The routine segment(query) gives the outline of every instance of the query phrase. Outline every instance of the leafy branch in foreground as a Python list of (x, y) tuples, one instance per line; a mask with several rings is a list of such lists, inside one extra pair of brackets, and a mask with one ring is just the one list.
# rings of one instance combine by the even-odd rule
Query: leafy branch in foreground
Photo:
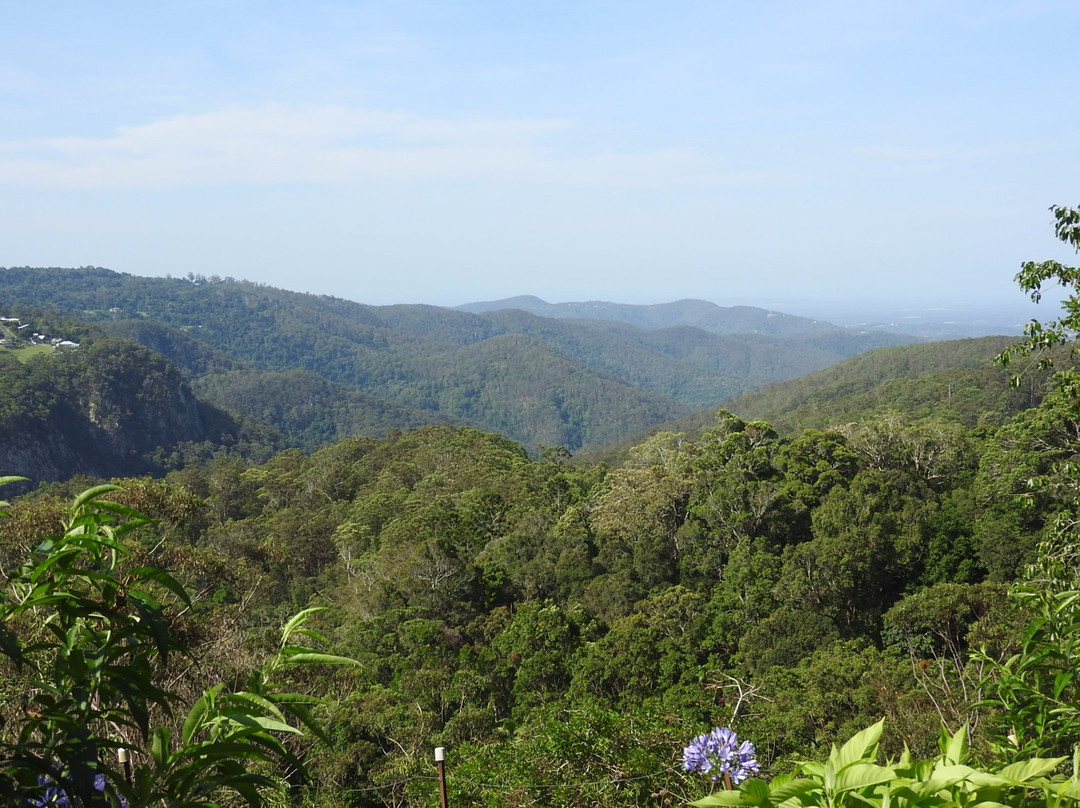
[[(1013, 358), (1040, 355), (1035, 367), (1041, 371), (1055, 367), (1048, 351), (1060, 345), (1075, 343), (1080, 333), (1080, 267), (1068, 266), (1054, 260), (1038, 262), (1030, 261), (1024, 263), (1014, 279), (1036, 304), (1041, 300), (1044, 284), (1054, 282), (1070, 291), (1061, 305), (1064, 313), (1057, 319), (1044, 323), (1033, 319), (1024, 329), (1025, 341), (1008, 348), (997, 357), (997, 361), (1006, 366)], [(1050, 209), (1055, 218), (1055, 236), (1080, 252), (1080, 209), (1054, 205)], [(1063, 386), (1070, 387), (1074, 394), (1080, 381), (1074, 374), (1067, 372), (1062, 375)], [(1014, 385), (1020, 385), (1020, 375), (1013, 378)]]
[(963, 728), (953, 736), (943, 732), (940, 755), (935, 759), (915, 761), (907, 751), (899, 760), (882, 766), (877, 762), (879, 741), (883, 731), (883, 721), (856, 734), (840, 748), (834, 747), (825, 762), (802, 762), (794, 773), (781, 775), (768, 782), (758, 779), (747, 779), (735, 790), (718, 791), (691, 804), (704, 808), (743, 806), (758, 808), (932, 808), (951, 806), (970, 808), (999, 808), (1043, 805), (1047, 807), (1075, 806), (1080, 800), (1080, 789), (1075, 760), (1072, 777), (1051, 776), (1066, 758), (1034, 758), (1014, 763), (993, 773), (968, 764), (967, 732)]
[[(75, 805), (104, 806), (210, 808), (232, 793), (251, 806), (261, 806), (269, 792), (282, 787), (281, 767), (303, 772), (304, 765), (282, 738), (307, 733), (326, 739), (312, 709), (321, 702), (314, 696), (286, 691), (279, 679), (289, 667), (311, 664), (356, 665), (354, 660), (321, 652), (327, 640), (304, 623), (317, 609), (302, 611), (284, 626), (279, 652), (249, 676), (243, 689), (212, 686), (191, 707), (176, 738), (155, 719), (168, 720), (179, 706), (179, 696), (157, 685), (157, 676), (173, 654), (189, 653), (168, 627), (170, 605), (191, 605), (184, 587), (165, 571), (153, 566), (133, 566), (122, 538), (151, 520), (131, 508), (102, 498), (119, 487), (107, 485), (90, 488), (75, 499), (61, 535), (42, 540), (29, 559), (9, 574), (0, 604), (0, 654), (10, 662), (24, 690), (20, 710), (0, 737), (0, 799), (7, 805), (43, 804), (50, 795)], [(116, 762), (121, 749), (130, 762), (122, 771)], [(5, 476), (0, 484), (23, 479)]]

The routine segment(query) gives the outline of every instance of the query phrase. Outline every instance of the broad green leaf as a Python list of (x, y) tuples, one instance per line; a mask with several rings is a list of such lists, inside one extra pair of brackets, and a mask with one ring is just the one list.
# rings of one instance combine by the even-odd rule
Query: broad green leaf
[(168, 624), (160, 605), (143, 592), (129, 592), (128, 597), (129, 601), (134, 605), (146, 627), (150, 629), (159, 654), (163, 660), (167, 659), (171, 646)]
[(283, 662), (289, 664), (322, 664), (355, 666), (359, 667), (363, 664), (355, 659), (347, 657), (314, 652), (293, 654), (282, 659)]
[[(285, 710), (292, 715), (306, 728), (320, 740), (328, 744), (332, 743), (330, 739), (319, 722), (312, 714), (307, 706), (311, 701), (298, 701), (289, 702), (284, 704)], [(275, 694), (274, 701), (277, 702), (281, 700)]]
[(842, 746), (839, 751), (829, 757), (836, 762), (834, 764), (837, 771), (853, 763), (867, 758), (872, 755), (882, 735), (884, 726), (884, 718), (873, 725), (857, 733)]
[(240, 725), (252, 728), (256, 728), (272, 732), (278, 732), (296, 734), (301, 734), (300, 730), (284, 722), (261, 716), (255, 716), (245, 713), (238, 713), (232, 712), (224, 715), (228, 720)]
[(90, 488), (82, 492), (75, 500), (72, 506), (72, 511), (77, 511), (82, 508), (88, 503), (107, 493), (124, 490), (120, 486), (108, 484), (104, 484)]
[(141, 567), (132, 571), (132, 575), (144, 580), (151, 580), (163, 586), (175, 595), (186, 605), (191, 606), (190, 598), (185, 588), (174, 578), (163, 570), (153, 567)]
[(282, 646), (287, 645), (289, 639), (295, 630), (312, 615), (321, 611), (325, 611), (327, 607), (313, 607), (302, 610), (295, 615), (285, 624), (282, 630)]
[(943, 728), (943, 736), (949, 738), (944, 745), (942, 758), (945, 763), (952, 764), (960, 764), (965, 761), (967, 752), (967, 728), (964, 724), (953, 736), (948, 736)]
[(896, 774), (893, 769), (870, 763), (859, 763), (852, 764), (837, 773), (835, 791), (849, 791), (875, 785), (895, 779)]
[(258, 708), (262, 711), (271, 715), (281, 721), (286, 720), (276, 705), (260, 695), (246, 691), (228, 693), (222, 700), (227, 703), (239, 706), (249, 705)]
[(215, 741), (201, 741), (185, 747), (178, 751), (178, 756), (190, 760), (200, 762), (215, 762), (233, 760), (247, 760), (256, 759), (264, 761), (274, 760), (261, 745), (253, 744), (249, 736)]
[(978, 773), (976, 769), (964, 764), (940, 764), (935, 766), (932, 775), (934, 780), (943, 780), (957, 782), (968, 779)]
[(154, 732), (151, 745), (151, 755), (156, 764), (159, 769), (164, 769), (168, 764), (170, 754), (169, 733), (167, 728), (161, 727)]
[(757, 806), (770, 806), (770, 790), (768, 785), (765, 781), (755, 778), (749, 778), (739, 785), (739, 790), (743, 793), (745, 803)]
[(319, 697), (307, 694), (299, 693), (273, 693), (270, 697), (274, 704), (283, 705), (289, 708), (296, 704), (313, 706), (322, 703), (324, 700)]
[(709, 806), (736, 806), (743, 805), (743, 795), (741, 791), (737, 790), (723, 790), (714, 793), (690, 803), (701, 808), (709, 808)]
[(1067, 759), (1061, 756), (1060, 758), (1036, 758), (1011, 764), (1000, 770), (997, 775), (1019, 784), (1026, 783), (1033, 779), (1051, 774)]
[(1076, 672), (1071, 670), (1059, 672), (1055, 677), (1053, 692), (1053, 698), (1059, 699), (1063, 691), (1071, 682)]
[(213, 693), (207, 692), (200, 697), (193, 706), (185, 720), (182, 730), (182, 742), (186, 745), (190, 743), (194, 734), (202, 725), (202, 720), (209, 709), (213, 700)]
[(1060, 783), (1047, 784), (1043, 788), (1053, 793), (1059, 799), (1068, 799), (1080, 801), (1080, 781), (1074, 780), (1068, 780)]
[(782, 778), (775, 778), (770, 785), (770, 795), (774, 803), (783, 802), (793, 797), (802, 797), (819, 788), (819, 784), (812, 780), (804, 778), (793, 778), (786, 776), (780, 782), (776, 782)]

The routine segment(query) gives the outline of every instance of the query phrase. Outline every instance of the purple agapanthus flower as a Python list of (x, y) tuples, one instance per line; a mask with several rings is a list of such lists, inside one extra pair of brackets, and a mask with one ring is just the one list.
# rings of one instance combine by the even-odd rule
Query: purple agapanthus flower
[(750, 741), (740, 742), (735, 732), (728, 727), (715, 729), (694, 739), (683, 751), (683, 768), (687, 771), (695, 771), (710, 775), (716, 783), (727, 775), (732, 784), (738, 784), (751, 775), (759, 772), (759, 765), (755, 757), (755, 747)]
[[(38, 785), (43, 787), (43, 792), (38, 796), (31, 798), (27, 804), (32, 808), (74, 808), (74, 804), (71, 798), (64, 789), (49, 778), (39, 776)], [(101, 793), (105, 791), (106, 781), (104, 775), (99, 773), (95, 775), (94, 788)], [(127, 802), (121, 796), (119, 800), (121, 807), (126, 808)]]
[(72, 802), (70, 798), (62, 788), (46, 777), (38, 776), (38, 785), (43, 787), (43, 792), (38, 796), (30, 799), (28, 804), (34, 808), (71, 808)]

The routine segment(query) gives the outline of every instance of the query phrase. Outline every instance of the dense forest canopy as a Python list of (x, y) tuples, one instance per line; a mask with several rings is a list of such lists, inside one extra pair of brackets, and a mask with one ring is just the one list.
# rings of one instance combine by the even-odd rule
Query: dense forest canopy
[[(701, 439), (663, 432), (635, 447), (619, 467), (574, 464), (558, 453), (534, 460), (517, 444), (489, 433), (447, 425), (330, 444), (310, 455), (290, 449), (259, 465), (225, 457), (154, 479), (119, 480), (118, 500), (159, 520), (138, 532), (139, 557), (165, 566), (195, 594), (182, 629), (196, 644), (204, 682), (242, 666), (286, 614), (309, 605), (329, 606), (317, 619), (337, 653), (357, 659), (359, 669), (310, 682), (338, 702), (328, 717), (331, 747), (309, 755), (311, 799), (320, 804), (383, 805), (434, 800), (429, 758), (435, 744), (450, 748), (456, 800), (505, 805), (506, 794), (481, 784), (510, 784), (511, 802), (548, 793), (551, 802), (645, 804), (661, 789), (681, 800), (699, 796), (699, 787), (676, 767), (682, 745), (712, 725), (732, 725), (755, 742), (765, 771), (777, 771), (793, 758), (816, 755), (843, 736), (888, 716), (887, 750), (932, 753), (941, 722), (954, 729), (971, 721), (975, 748), (988, 748), (962, 689), (976, 687), (964, 656), (977, 645), (996, 657), (1012, 651), (1016, 619), (1004, 594), (1072, 507), (1060, 469), (1076, 455), (1078, 417), (1072, 402), (1057, 394), (994, 432), (886, 413), (845, 432), (809, 430), (795, 437), (724, 412)], [(49, 486), (16, 502), (4, 530), (3, 558), (17, 558), (55, 523), (81, 483)]]
[[(641, 439), (612, 462), (581, 461), (556, 444), (538, 452), (500, 434), (448, 422), (327, 441), (313, 451), (261, 444), (262, 457), (223, 447), (157, 476), (126, 475), (79, 495), (112, 472), (44, 484), (8, 506), (0, 548), (7, 593), (39, 593), (39, 602), (5, 595), (1, 622), (0, 797), (64, 788), (138, 805), (289, 804), (308, 807), (437, 805), (439, 796), (430, 750), (446, 748), (451, 803), (496, 806), (671, 805), (701, 798), (714, 784), (684, 764), (683, 749), (714, 727), (728, 727), (752, 743), (757, 777), (718, 791), (705, 805), (749, 805), (1071, 805), (1080, 798), (1066, 768), (1080, 737), (1076, 666), (1080, 624), (1077, 524), (1080, 412), (1069, 352), (1080, 322), (1069, 306), (1060, 321), (1032, 326), (1007, 371), (985, 365), (1004, 345), (973, 340), (952, 347), (953, 366), (928, 346), (872, 354), (840, 369), (757, 399), (791, 416), (790, 426), (722, 408), (702, 432), (664, 430)], [(130, 362), (148, 370), (146, 384), (94, 405), (144, 435), (149, 408), (190, 392), (178, 369), (145, 347), (87, 330), (76, 353), (3, 362), (23, 391), (48, 390), (37, 412), (3, 411), (16, 433), (73, 398), (100, 396), (98, 377)], [(154, 338), (182, 346), (187, 367), (243, 376), (252, 370), (154, 329)], [(1020, 357), (1055, 347), (1056, 387), (1030, 372), (1011, 389), (1007, 377)], [(1031, 264), (1021, 272), (1026, 289), (1055, 279), (1075, 287), (1080, 272), (1054, 264)], [(289, 667), (327, 653), (280, 639), (281, 626), (333, 651), (337, 665)], [(201, 716), (213, 716), (235, 745), (209, 763), (215, 734)], [(64, 685), (105, 669), (96, 701)], [(128, 781), (108, 754), (129, 748), (141, 780)], [(68, 735), (55, 730), (77, 708), (96, 722)], [(195, 761), (224, 780), (204, 788), (186, 774)], [(1061, 209), (1058, 234), (1077, 247), (1076, 219)], [(799, 407), (810, 399), (821, 403), (813, 424)], [(799, 778), (768, 781), (802, 760)], [(218, 693), (238, 711), (213, 713)], [(100, 711), (104, 696), (116, 697), (115, 714)], [(498, 339), (528, 343), (529, 335), (503, 333)]]
[[(146, 278), (87, 267), (76, 269), (0, 268), (0, 310), (32, 306), (87, 321), (110, 334), (140, 342), (173, 361), (208, 402), (255, 418), (277, 417), (271, 424), (291, 443), (310, 450), (329, 440), (447, 420), (499, 432), (530, 446), (603, 447), (703, 407), (714, 409), (726, 398), (773, 381), (792, 378), (873, 348), (910, 342), (916, 338), (876, 331), (863, 332), (747, 307), (723, 308), (697, 300), (671, 304), (638, 325), (607, 320), (555, 319), (512, 308), (478, 313), (421, 305), (369, 306), (329, 297), (295, 293), (230, 278)], [(314, 382), (310, 394), (292, 382)]]

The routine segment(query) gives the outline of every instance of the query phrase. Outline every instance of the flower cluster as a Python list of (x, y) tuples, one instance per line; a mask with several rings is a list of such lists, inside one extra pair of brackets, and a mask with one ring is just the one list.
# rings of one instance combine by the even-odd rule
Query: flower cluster
[(694, 739), (683, 751), (683, 766), (686, 771), (696, 771), (706, 774), (711, 774), (713, 780), (718, 782), (726, 775), (732, 784), (738, 784), (749, 776), (759, 771), (759, 765), (754, 756), (756, 751), (754, 745), (748, 741), (739, 742), (736, 733), (728, 727), (715, 729)]
[[(44, 789), (39, 796), (30, 798), (27, 805), (33, 808), (74, 808), (77, 803), (71, 799), (64, 789), (51, 780), (45, 777), (38, 777), (38, 785)], [(94, 787), (96, 791), (104, 793), (106, 784), (104, 775), (98, 773), (95, 777)], [(127, 802), (122, 797), (118, 799), (122, 808), (127, 808)]]

